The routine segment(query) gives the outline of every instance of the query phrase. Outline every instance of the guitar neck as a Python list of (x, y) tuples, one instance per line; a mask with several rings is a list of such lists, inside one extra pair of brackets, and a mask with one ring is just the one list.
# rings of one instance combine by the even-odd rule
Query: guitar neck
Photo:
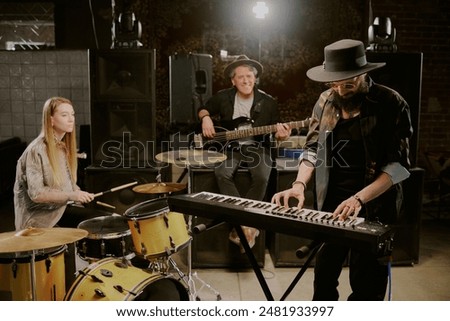
[[(276, 124), (270, 125), (255, 127), (244, 129), (229, 131), (225, 132), (226, 140), (233, 140), (253, 136), (261, 135), (276, 132), (277, 128)], [(300, 128), (307, 127), (309, 123), (309, 120), (304, 120), (300, 121), (296, 121), (285, 123), (291, 128)]]

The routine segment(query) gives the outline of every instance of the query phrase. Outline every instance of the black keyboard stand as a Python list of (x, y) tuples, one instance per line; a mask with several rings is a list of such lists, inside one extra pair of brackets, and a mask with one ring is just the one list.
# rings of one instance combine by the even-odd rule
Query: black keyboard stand
[(322, 247), (323, 243), (319, 243), (315, 245), (308, 257), (306, 261), (303, 265), (299, 272), (294, 279), (281, 298), (280, 301), (284, 301), (288, 295), (289, 295), (296, 285), (306, 271), (306, 270), (310, 265), (311, 262), (317, 253), (320, 249)]
[[(271, 292), (263, 275), (255, 257), (248, 243), (244, 233), (240, 225), (233, 225), (238, 234), (242, 245), (250, 262), (258, 280), (263, 291), (268, 301), (274, 301), (274, 298)], [(321, 247), (322, 247), (323, 243), (317, 243), (310, 253), (306, 261), (281, 298), (280, 301), (284, 301), (291, 292), (295, 287), (301, 278), (304, 274), (317, 253)]]
[(241, 245), (243, 246), (249, 260), (252, 266), (257, 278), (268, 301), (274, 301), (273, 295), (272, 294), (263, 275), (255, 257), (248, 243), (244, 233), (240, 225), (233, 225), (240, 239)]

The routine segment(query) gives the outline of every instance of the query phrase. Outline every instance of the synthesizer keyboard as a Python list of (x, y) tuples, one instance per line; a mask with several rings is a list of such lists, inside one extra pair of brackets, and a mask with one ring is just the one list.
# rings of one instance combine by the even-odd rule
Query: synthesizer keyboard
[(366, 221), (359, 217), (342, 221), (332, 218), (332, 213), (318, 211), (310, 209), (286, 208), (267, 202), (253, 200), (208, 192), (178, 195), (168, 197), (168, 205), (171, 210), (189, 215), (205, 217), (217, 222), (227, 222), (233, 224), (249, 226), (280, 233), (303, 237), (322, 242), (333, 241), (365, 250), (369, 250), (382, 257), (391, 253), (394, 230), (388, 226), (377, 222)]

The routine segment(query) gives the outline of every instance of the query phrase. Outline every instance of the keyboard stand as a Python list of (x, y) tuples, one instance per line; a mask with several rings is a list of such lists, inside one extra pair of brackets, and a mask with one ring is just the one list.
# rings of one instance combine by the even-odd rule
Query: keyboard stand
[(240, 225), (233, 225), (239, 237), (241, 244), (242, 245), (255, 273), (257, 278), (268, 301), (274, 301), (273, 296), (265, 280), (260, 268), (254, 255), (250, 247), (243, 231)]
[[(240, 225), (235, 225), (234, 223), (234, 227), (240, 239), (241, 243), (250, 262), (258, 280), (263, 291), (268, 301), (274, 301), (274, 298), (263, 275), (255, 257), (250, 247), (243, 231)], [(322, 247), (323, 243), (318, 243), (311, 251), (306, 261), (281, 298), (280, 301), (284, 301), (294, 288), (306, 271), (318, 251)]]
[(317, 253), (323, 245), (323, 243), (319, 243), (313, 248), (306, 261), (294, 279), (281, 298), (280, 301), (284, 301), (288, 295), (289, 295), (308, 268), (309, 267), (311, 262)]

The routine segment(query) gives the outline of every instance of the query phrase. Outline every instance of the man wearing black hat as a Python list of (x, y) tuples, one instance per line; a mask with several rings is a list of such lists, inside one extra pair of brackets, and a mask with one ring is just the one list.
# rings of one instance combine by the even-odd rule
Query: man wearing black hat
[[(371, 70), (383, 67), (385, 63), (367, 63), (363, 42), (344, 38), (324, 48), (325, 59), (324, 64), (307, 70), (307, 76), (314, 81), (326, 83), (329, 88), (321, 94), (314, 107), (304, 152), (301, 157), (297, 178), (290, 189), (275, 194), (272, 201), (277, 204), (287, 204), (288, 198), (296, 198), (299, 202), (298, 206), (302, 207), (304, 200), (304, 190), (307, 182), (314, 176), (318, 211), (331, 212), (341, 220), (354, 216), (364, 217), (366, 220), (379, 221), (385, 224), (395, 223), (401, 204), (402, 195), (400, 182), (409, 177), (408, 143), (412, 133), (409, 108), (408, 104), (396, 91), (373, 82), (367, 74)], [(313, 300), (336, 300), (340, 297), (337, 288), (342, 266), (349, 252), (350, 283), (352, 291), (347, 300), (384, 300), (388, 278), (388, 266), (374, 254), (360, 251), (328, 241), (323, 245), (316, 257)]]
[[(221, 126), (230, 130), (239, 129), (277, 124), (275, 138), (281, 140), (288, 138), (290, 134), (289, 126), (278, 123), (279, 115), (276, 102), (271, 96), (256, 88), (257, 79), (262, 73), (263, 67), (260, 63), (242, 54), (225, 68), (224, 74), (231, 79), (232, 87), (220, 91), (206, 102), (205, 106), (199, 110), (198, 114), (201, 124), (203, 137), (214, 139), (216, 132), (213, 121), (211, 117), (218, 116)], [(241, 137), (239, 140), (226, 145), (227, 160), (215, 168), (215, 173), (220, 193), (227, 195), (257, 200), (263, 200), (272, 166), (272, 160), (270, 156), (270, 140), (266, 136), (261, 135), (252, 137)], [(234, 180), (235, 173), (241, 164), (245, 164), (251, 175), (252, 180), (246, 195), (240, 195)], [(242, 227), (251, 248), (255, 243), (255, 239), (259, 233), (257, 229), (249, 227)], [(233, 230), (230, 234), (230, 241), (242, 247), (237, 233)]]

